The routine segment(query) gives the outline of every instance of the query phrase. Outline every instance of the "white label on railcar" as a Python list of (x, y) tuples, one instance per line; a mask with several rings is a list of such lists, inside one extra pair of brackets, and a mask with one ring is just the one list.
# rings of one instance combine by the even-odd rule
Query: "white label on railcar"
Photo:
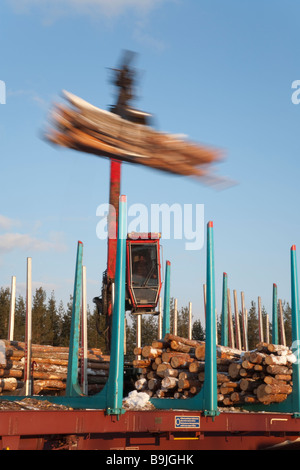
[(200, 428), (200, 416), (175, 416), (175, 428)]

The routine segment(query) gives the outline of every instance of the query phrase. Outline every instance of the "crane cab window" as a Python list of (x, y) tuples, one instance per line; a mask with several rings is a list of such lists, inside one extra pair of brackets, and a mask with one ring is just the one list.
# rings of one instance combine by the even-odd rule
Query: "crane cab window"
[(142, 245), (131, 245), (132, 275), (132, 287), (140, 287), (157, 286), (159, 281), (158, 274), (157, 244), (149, 244)]

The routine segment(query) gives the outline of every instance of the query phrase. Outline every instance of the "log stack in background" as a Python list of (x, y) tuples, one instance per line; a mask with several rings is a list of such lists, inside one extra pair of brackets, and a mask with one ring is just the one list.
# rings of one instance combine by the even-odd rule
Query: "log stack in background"
[[(42, 394), (46, 395), (55, 394), (65, 394), (68, 363), (69, 347), (57, 347), (45, 345), (40, 345), (32, 344), (31, 367), (33, 387), (33, 394), (37, 395)], [(15, 341), (1, 340), (2, 352), (0, 360), (0, 394), (5, 395), (13, 394), (17, 390), (23, 388), (24, 382), (25, 343)], [(103, 355), (101, 349), (92, 348), (88, 350), (87, 376), (88, 386), (88, 394), (94, 394), (101, 390), (105, 384), (107, 380), (109, 370), (110, 358), (108, 355)], [(79, 379), (80, 381), (81, 360), (79, 360)]]
[[(269, 404), (284, 401), (292, 391), (292, 367), (295, 357), (288, 347), (264, 343), (259, 343), (254, 351), (243, 351), (217, 345), (217, 380), (218, 406), (241, 406), (248, 403), (258, 403)], [(200, 391), (203, 385), (205, 376), (205, 342), (201, 342), (167, 334), (163, 340), (154, 341), (151, 346), (135, 349), (135, 354), (141, 355), (141, 359), (133, 361), (133, 365), (142, 371), (135, 385), (136, 390), (146, 392), (152, 397), (190, 398)]]

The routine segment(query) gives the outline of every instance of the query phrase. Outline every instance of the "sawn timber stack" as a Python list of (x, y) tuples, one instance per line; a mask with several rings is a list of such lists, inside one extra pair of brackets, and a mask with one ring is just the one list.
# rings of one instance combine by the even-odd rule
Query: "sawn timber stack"
[[(262, 403), (266, 405), (284, 401), (292, 391), (292, 366), (296, 358), (288, 347), (264, 343), (259, 343), (253, 351), (244, 351), (217, 345), (217, 372), (218, 406), (225, 406), (238, 407), (248, 403)], [(151, 346), (135, 349), (135, 354), (140, 354), (142, 358), (133, 362), (134, 366), (141, 369), (141, 374), (135, 384), (136, 390), (146, 392), (152, 397), (187, 398), (192, 396), (200, 391), (204, 382), (205, 374), (205, 342), (196, 341), (168, 334), (161, 340), (154, 341)]]

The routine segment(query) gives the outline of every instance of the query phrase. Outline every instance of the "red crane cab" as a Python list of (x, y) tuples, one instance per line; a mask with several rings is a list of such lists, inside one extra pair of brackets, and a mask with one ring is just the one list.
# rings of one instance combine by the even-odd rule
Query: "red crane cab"
[(128, 234), (126, 243), (127, 255), (126, 283), (127, 287), (126, 309), (131, 311), (134, 314), (158, 314), (159, 312), (155, 310), (157, 306), (161, 288), (161, 274), (160, 251), (160, 233), (139, 233), (133, 232)]

